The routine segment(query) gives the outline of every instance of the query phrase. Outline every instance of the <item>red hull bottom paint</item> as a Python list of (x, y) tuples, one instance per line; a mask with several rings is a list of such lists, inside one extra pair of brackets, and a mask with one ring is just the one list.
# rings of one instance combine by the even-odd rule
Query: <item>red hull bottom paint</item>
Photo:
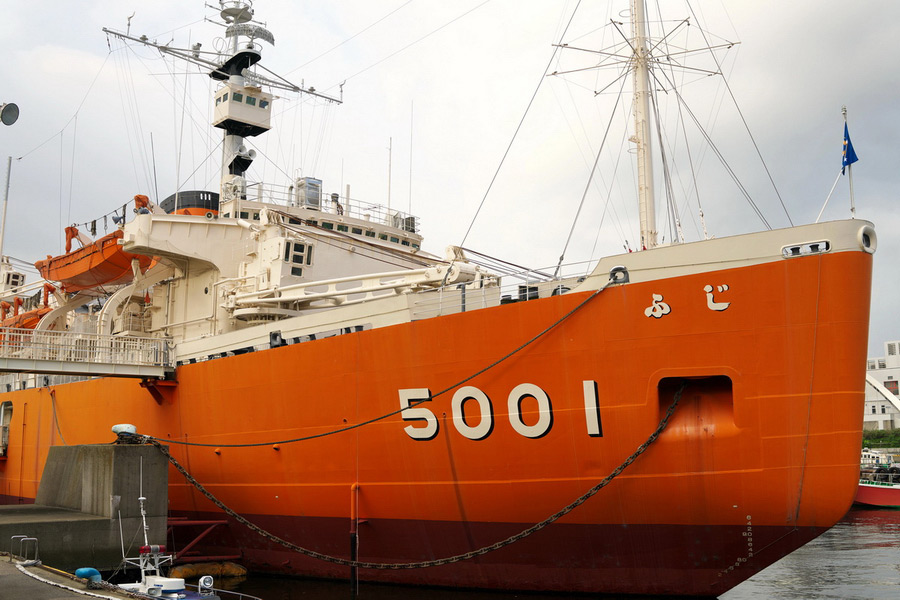
[(0, 505), (32, 504), (34, 503), (34, 499), (17, 496), (12, 495), (0, 494)]
[(900, 485), (896, 484), (892, 485), (888, 484), (866, 484), (860, 483), (854, 502), (855, 503), (870, 506), (900, 508)]
[[(447, 565), (415, 569), (359, 569), (358, 576), (363, 581), (420, 585), (459, 587), (461, 581), (469, 588), (563, 592), (591, 592), (618, 593), (668, 594), (674, 589), (691, 596), (717, 596), (828, 530), (824, 528), (651, 525), (600, 525), (554, 524), (515, 544), (515, 550), (503, 548), (474, 559)], [(434, 560), (467, 552), (515, 535), (533, 524), (510, 523), (458, 523), (434, 521), (369, 520), (359, 523), (359, 561), (402, 563)], [(252, 571), (343, 579), (349, 578), (350, 567), (327, 563), (287, 550), (232, 520), (227, 529), (209, 536), (196, 551), (203, 555), (229, 555), (237, 551), (243, 555), (242, 563)], [(350, 558), (350, 524), (348, 519), (300, 518), (253, 515), (247, 518), (262, 528), (306, 548), (329, 555)], [(221, 519), (221, 513), (182, 514), (199, 519)], [(187, 532), (179, 528), (176, 548), (189, 543)]]

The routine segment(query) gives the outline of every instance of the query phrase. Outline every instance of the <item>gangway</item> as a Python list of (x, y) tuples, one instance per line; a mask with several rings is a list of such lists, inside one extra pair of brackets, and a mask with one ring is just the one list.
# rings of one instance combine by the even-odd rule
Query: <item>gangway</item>
[(168, 340), (159, 338), (49, 330), (39, 331), (28, 329), (0, 328), (0, 372), (141, 378), (165, 378), (174, 371)]

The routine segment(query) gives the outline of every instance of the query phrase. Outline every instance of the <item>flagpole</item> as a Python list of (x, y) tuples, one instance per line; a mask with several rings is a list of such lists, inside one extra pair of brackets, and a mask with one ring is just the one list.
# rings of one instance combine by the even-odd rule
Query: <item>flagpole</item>
[[(850, 195), (851, 211), (851, 218), (855, 218), (855, 202), (853, 185), (852, 172), (852, 163), (848, 163), (847, 166), (849, 186)], [(847, 110), (846, 106), (842, 106), (842, 113), (845, 123), (845, 132), (847, 125)]]

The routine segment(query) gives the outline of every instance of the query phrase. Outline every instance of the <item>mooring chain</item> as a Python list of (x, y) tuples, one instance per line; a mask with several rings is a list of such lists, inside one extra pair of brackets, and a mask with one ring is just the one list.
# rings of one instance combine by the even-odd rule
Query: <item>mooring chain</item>
[(137, 436), (145, 441), (157, 447), (174, 467), (184, 476), (186, 480), (212, 502), (235, 520), (267, 539), (288, 549), (316, 559), (340, 565), (361, 568), (389, 570), (424, 568), (456, 563), (486, 554), (512, 544), (546, 527), (578, 507), (606, 486), (629, 466), (655, 442), (666, 427), (680, 400), (686, 385), (686, 381), (676, 391), (671, 405), (653, 433), (638, 448), (607, 476), (581, 496), (559, 511), (530, 527), (510, 537), (479, 549), (453, 556), (429, 561), (406, 563), (379, 563), (350, 560), (327, 555), (296, 545), (273, 534), (254, 524), (227, 506), (210, 492), (187, 471), (169, 452), (160, 442), (147, 436)]

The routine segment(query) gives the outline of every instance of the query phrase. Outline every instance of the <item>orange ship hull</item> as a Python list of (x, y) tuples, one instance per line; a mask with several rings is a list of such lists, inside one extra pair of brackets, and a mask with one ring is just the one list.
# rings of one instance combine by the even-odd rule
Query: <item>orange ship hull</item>
[(133, 280), (132, 259), (138, 259), (141, 272), (145, 272), (154, 262), (154, 258), (124, 252), (119, 242), (123, 235), (122, 230), (117, 230), (80, 249), (58, 256), (35, 262), (35, 266), (45, 280), (60, 282), (64, 291), (69, 292), (79, 291), (105, 285), (118, 285), (128, 283)]
[[(499, 541), (551, 516), (611, 473), (653, 433), (682, 382), (684, 394), (664, 433), (620, 475), (575, 510), (532, 536), (475, 559), (420, 570), (360, 570), (361, 579), (465, 587), (619, 593), (718, 595), (820, 534), (844, 516), (856, 493), (861, 440), (872, 256), (861, 252), (840, 252), (611, 287), (595, 295), (574, 293), (358, 332), (177, 367), (177, 385), (158, 403), (134, 380), (100, 379), (4, 394), (13, 404), (8, 460), (0, 462), (0, 491), (10, 503), (32, 501), (50, 445), (111, 442), (110, 425), (127, 421), (143, 433), (171, 441), (171, 452), (202, 484), (238, 513), (288, 539), (322, 553), (350, 557), (351, 493), (358, 484), (359, 560), (405, 563), (461, 554)], [(207, 538), (207, 552), (230, 554), (238, 547), (246, 565), (257, 570), (347, 578), (348, 568), (291, 553), (233, 522), (223, 536)], [(222, 515), (174, 470), (170, 474), (170, 506), (176, 515)], [(272, 443), (332, 431), (399, 411), (403, 398), (422, 396), (435, 395), (412, 412), (390, 416), (345, 432), (296, 443)], [(730, 285), (729, 310), (716, 313), (694, 299), (706, 285)], [(561, 323), (510, 358), (461, 385), (469, 386), (457, 399), (461, 380), (483, 369), (562, 318)], [(649, 297), (661, 293), (672, 310), (664, 319), (649, 318)], [(213, 444), (209, 447), (181, 447), (177, 441)], [(264, 446), (235, 448), (225, 445), (260, 443)]]

